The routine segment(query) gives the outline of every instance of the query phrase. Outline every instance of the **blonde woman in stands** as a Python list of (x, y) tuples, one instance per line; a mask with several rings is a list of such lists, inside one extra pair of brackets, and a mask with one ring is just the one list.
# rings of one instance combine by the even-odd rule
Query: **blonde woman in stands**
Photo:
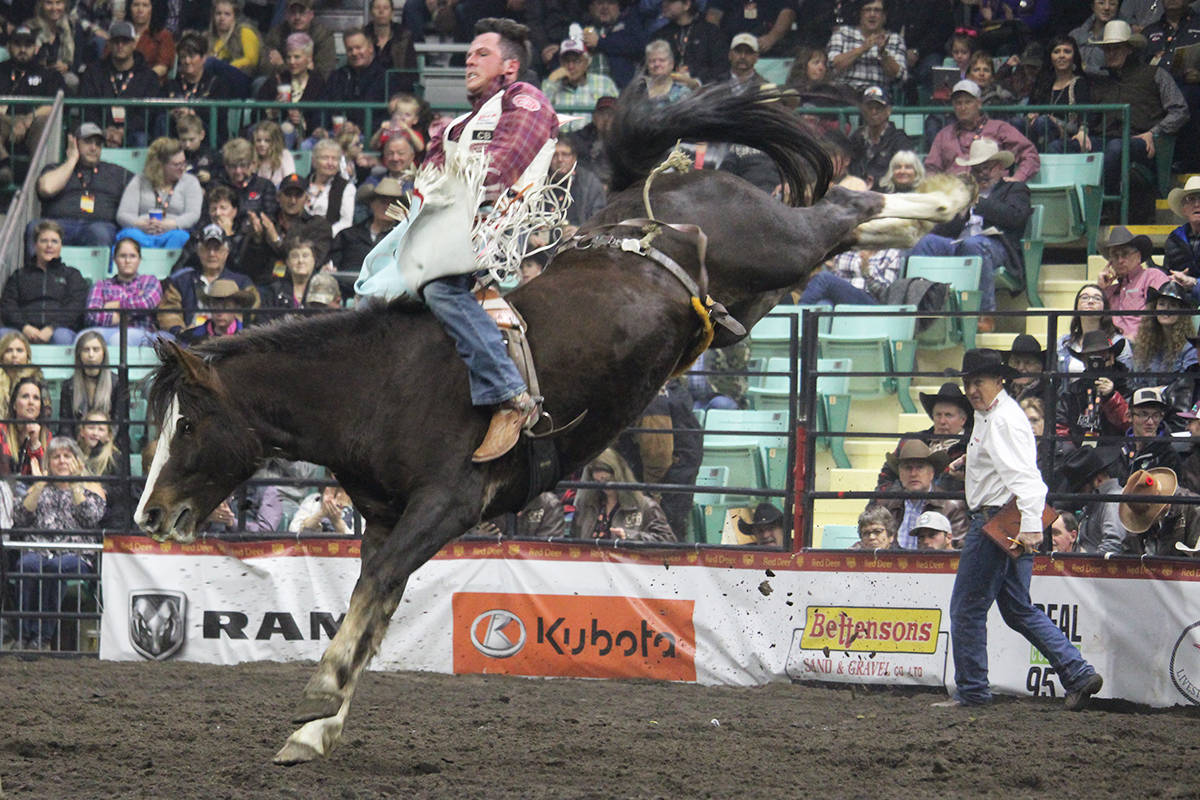
[(208, 31), (209, 55), (235, 68), (246, 77), (240, 87), (239, 97), (248, 95), (249, 81), (258, 70), (262, 45), (261, 37), (252, 24), (239, 17), (240, 5), (234, 0), (216, 0), (212, 5), (211, 25)]
[(0, 338), (0, 397), (5, 405), (12, 389), (21, 378), (30, 377), (41, 383), (45, 381), (40, 369), (30, 365), (32, 361), (32, 349), (28, 340), (20, 331), (11, 331)]
[(34, 17), (28, 21), (37, 35), (38, 52), (37, 61), (60, 73), (70, 93), (74, 93), (79, 84), (79, 72), (83, 65), (94, 56), (88, 51), (92, 38), (84, 32), (78, 19), (70, 11), (70, 4), (65, 0), (38, 0)]
[[(91, 411), (85, 414), (78, 428), (76, 441), (84, 458), (84, 463), (88, 473), (100, 477), (121, 477), (129, 474), (129, 463), (126, 453), (119, 449), (114, 439), (113, 426), (105, 413), (101, 411)], [(101, 528), (129, 527), (132, 523), (130, 510), (133, 506), (129, 484), (125, 482), (110, 482), (104, 485), (107, 493), (107, 508), (99, 524)], [(123, 437), (126, 444), (129, 437)]]
[(163, 248), (184, 248), (190, 237), (189, 230), (199, 221), (204, 201), (203, 190), (197, 177), (187, 173), (188, 159), (179, 140), (161, 136), (150, 144), (142, 174), (135, 176), (125, 189), (117, 213), (117, 222), (123, 229), (117, 233), (117, 239), (134, 238), (142, 247)]
[(262, 120), (255, 126), (253, 136), (253, 147), (252, 168), (255, 174), (270, 181), (277, 188), (284, 177), (295, 172), (295, 164), (292, 154), (286, 149), (282, 129), (276, 122), (269, 120)]
[(77, 423), (88, 411), (101, 411), (111, 419), (123, 420), (127, 417), (128, 395), (126, 387), (120, 382), (116, 373), (110, 366), (109, 353), (102, 336), (96, 331), (85, 331), (77, 340), (75, 346), (75, 366), (72, 377), (63, 383), (60, 394), (59, 411), (59, 434), (71, 437), (75, 436)]
[(919, 156), (913, 151), (902, 150), (897, 152), (890, 161), (887, 171), (880, 180), (878, 190), (884, 193), (901, 193), (915, 191), (925, 179), (925, 169)]
[(355, 198), (355, 185), (341, 174), (343, 150), (336, 140), (327, 138), (318, 140), (312, 150), (312, 165), (304, 210), (316, 217), (323, 217), (330, 223), (333, 237), (352, 224)]

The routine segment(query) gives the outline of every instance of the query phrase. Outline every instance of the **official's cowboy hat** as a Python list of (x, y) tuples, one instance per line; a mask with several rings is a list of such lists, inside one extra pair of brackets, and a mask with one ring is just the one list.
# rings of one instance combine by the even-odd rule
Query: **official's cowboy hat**
[(1121, 449), (1114, 447), (1080, 447), (1070, 453), (1061, 465), (1061, 470), (1069, 491), (1074, 492), (1089, 480), (1119, 459), (1121, 455)]
[(970, 417), (973, 411), (970, 403), (963, 393), (959, 385), (953, 382), (947, 382), (942, 384), (936, 394), (924, 393), (919, 393), (919, 399), (928, 416), (932, 419), (934, 406), (938, 403), (943, 402), (950, 403), (962, 408), (965, 414)]
[(739, 517), (737, 521), (739, 530), (744, 536), (755, 536), (758, 531), (765, 528), (783, 524), (783, 512), (771, 503), (761, 503), (756, 506), (752, 522), (747, 522)]
[(1138, 33), (1134, 33), (1128, 22), (1119, 19), (1109, 21), (1104, 26), (1101, 39), (1090, 39), (1086, 44), (1104, 46), (1124, 44), (1136, 49), (1144, 47), (1147, 43), (1146, 37)]
[(1191, 292), (1178, 283), (1172, 280), (1165, 283), (1158, 287), (1149, 287), (1146, 291), (1146, 303), (1148, 307), (1162, 297), (1173, 299), (1188, 308), (1196, 308), (1196, 302), (1192, 297)]
[(1004, 379), (1019, 377), (1020, 373), (1005, 363), (1003, 354), (996, 350), (985, 348), (969, 349), (963, 354), (962, 367), (957, 373), (958, 377), (965, 378), (981, 375), (989, 375)]
[(384, 177), (376, 184), (365, 184), (357, 190), (356, 201), (362, 203), (367, 203), (376, 197), (392, 199), (399, 199), (406, 195), (402, 184), (396, 179), (389, 177)]
[(1140, 253), (1143, 261), (1150, 262), (1153, 249), (1153, 244), (1149, 236), (1142, 234), (1135, 235), (1124, 226), (1113, 226), (1109, 230), (1105, 239), (1099, 246), (1101, 253), (1106, 255), (1108, 250), (1114, 247), (1127, 245), (1135, 247)]
[[(1122, 493), (1127, 499), (1119, 504), (1118, 514), (1122, 525), (1131, 533), (1140, 534), (1146, 532), (1165, 511), (1169, 503), (1144, 502), (1147, 498), (1170, 497), (1175, 494), (1178, 484), (1176, 473), (1172, 469), (1160, 467), (1147, 470), (1139, 470), (1130, 475)], [(1139, 498), (1142, 502), (1137, 502), (1132, 498)]]
[(1044, 359), (1044, 351), (1037, 339), (1033, 336), (1028, 334), (1021, 334), (1014, 338), (1009, 352), (1005, 356), (1006, 364), (1008, 359), (1015, 355), (1029, 355), (1038, 358), (1039, 360)]
[(1087, 355), (1109, 353), (1115, 356), (1125, 347), (1125, 340), (1121, 339), (1111, 340), (1104, 331), (1098, 329), (1084, 333), (1078, 350), (1073, 349), (1068, 346), (1067, 351), (1071, 356), (1080, 361), (1086, 361)]
[(1014, 155), (1009, 151), (1000, 149), (999, 144), (994, 140), (986, 137), (974, 140), (971, 144), (966, 158), (960, 157), (955, 158), (956, 165), (969, 167), (993, 161), (998, 161), (1006, 167), (1011, 166), (1014, 162)]
[(1193, 195), (1200, 195), (1200, 175), (1192, 175), (1188, 179), (1183, 187), (1172, 189), (1168, 195), (1167, 201), (1171, 211), (1180, 217), (1187, 219), (1182, 207), (1183, 200), (1188, 196)]
[(241, 290), (234, 280), (223, 278), (214, 281), (204, 290), (203, 295), (204, 300), (209, 302), (218, 301), (229, 301), (244, 308), (249, 308), (253, 306), (255, 297), (255, 290), (251, 285)]
[(950, 458), (948, 452), (941, 450), (934, 451), (924, 442), (918, 439), (908, 439), (903, 441), (895, 452), (888, 453), (885, 457), (888, 466), (898, 474), (900, 465), (903, 461), (917, 460), (926, 461), (933, 467), (935, 474), (940, 473), (949, 462)]

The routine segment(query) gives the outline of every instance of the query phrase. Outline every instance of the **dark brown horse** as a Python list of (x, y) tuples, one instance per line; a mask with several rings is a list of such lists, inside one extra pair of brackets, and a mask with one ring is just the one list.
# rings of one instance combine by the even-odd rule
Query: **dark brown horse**
[[(377, 650), (411, 573), (482, 518), (520, 509), (539, 486), (531, 486), (528, 440), (500, 461), (474, 465), (469, 456), (486, 431), (490, 412), (471, 407), (466, 372), (449, 338), (427, 312), (393, 305), (286, 322), (203, 344), (190, 352), (162, 345), (163, 364), (154, 377), (151, 406), (162, 433), (135, 519), (151, 536), (188, 540), (211, 511), (271, 455), (320, 463), (334, 470), (366, 521), (361, 570), (345, 619), (304, 691), (295, 721), (301, 724), (274, 759), (287, 765), (324, 755), (337, 742), (360, 674)], [(550, 441), (563, 473), (593, 458), (635, 419), (695, 344), (702, 323), (682, 282), (649, 258), (612, 247), (561, 250), (546, 273), (509, 296), (527, 321), (547, 408), (560, 422), (588, 412), (580, 426)], [(831, 252), (864, 235), (855, 228), (876, 216), (947, 219), (956, 209), (944, 196), (888, 201), (882, 195), (832, 190), (811, 208), (789, 208), (735, 177), (707, 171), (657, 177), (652, 192), (653, 213), (669, 222), (698, 224), (708, 233), (707, 290), (749, 329), (778, 298)], [(619, 183), (630, 186), (594, 224), (645, 215), (638, 183), (679, 138), (739, 142), (760, 148), (776, 159), (792, 198), (820, 197), (827, 182), (829, 163), (806, 132), (780, 104), (710, 92), (653, 114), (624, 109), (611, 140)], [(694, 241), (666, 228), (652, 244), (700, 282), (701, 269)]]

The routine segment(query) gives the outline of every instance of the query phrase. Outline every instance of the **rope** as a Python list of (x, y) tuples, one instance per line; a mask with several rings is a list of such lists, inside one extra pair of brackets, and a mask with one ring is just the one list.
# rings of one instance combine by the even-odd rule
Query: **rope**
[(648, 174), (643, 187), (643, 201), (647, 216), (651, 220), (656, 219), (651, 208), (650, 197), (650, 189), (655, 177), (669, 169), (674, 169), (679, 172), (684, 172), (693, 168), (693, 162), (691, 158), (680, 146), (681, 140), (677, 140), (675, 147), (666, 158)]

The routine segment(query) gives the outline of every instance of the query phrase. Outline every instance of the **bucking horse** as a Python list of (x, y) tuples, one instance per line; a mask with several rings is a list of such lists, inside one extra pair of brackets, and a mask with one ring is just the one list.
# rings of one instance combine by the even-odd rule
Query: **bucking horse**
[[(614, 197), (606, 209), (557, 250), (546, 272), (507, 296), (524, 319), (546, 409), (557, 421), (583, 419), (551, 439), (524, 438), (515, 450), (493, 463), (473, 464), (470, 457), (489, 424), (490, 410), (471, 406), (466, 369), (438, 322), (418, 305), (399, 302), (282, 321), (182, 350), (170, 342), (157, 345), (162, 364), (153, 375), (149, 409), (160, 433), (135, 520), (150, 536), (190, 542), (202, 520), (268, 457), (311, 461), (333, 470), (365, 521), (359, 576), (343, 621), (305, 688), (293, 721), (299, 725), (273, 760), (283, 765), (305, 762), (327, 754), (340, 738), (357, 682), (380, 645), (411, 573), (483, 518), (520, 510), (529, 499), (598, 454), (641, 413), (670, 375), (684, 368), (704, 347), (731, 344), (828, 256), (852, 246), (912, 242), (935, 221), (950, 219), (966, 201), (955, 193), (888, 195), (829, 187), (831, 164), (808, 128), (772, 93), (736, 95), (718, 87), (662, 109), (630, 104), (619, 108), (607, 145), (614, 168)], [(724, 171), (656, 171), (678, 140), (731, 142), (760, 149), (778, 165), (786, 204)], [(708, 298), (722, 304), (737, 324), (714, 326)], [(646, 177), (655, 174), (650, 192), (643, 194)]]

